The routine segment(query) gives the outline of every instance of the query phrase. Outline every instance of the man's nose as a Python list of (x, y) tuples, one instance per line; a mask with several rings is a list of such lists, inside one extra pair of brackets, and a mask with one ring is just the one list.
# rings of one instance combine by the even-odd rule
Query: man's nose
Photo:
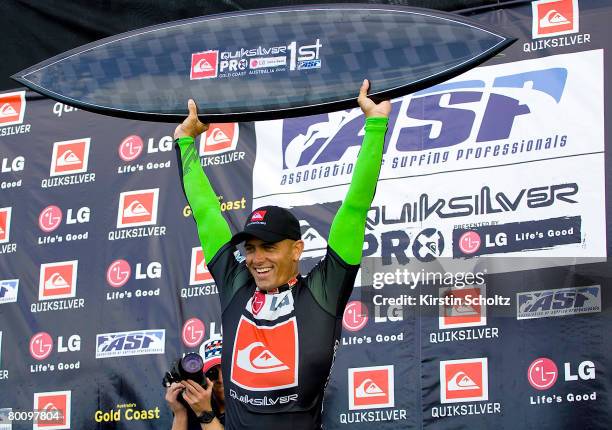
[(265, 258), (265, 254), (262, 249), (256, 247), (253, 253), (253, 261), (256, 263), (262, 262)]

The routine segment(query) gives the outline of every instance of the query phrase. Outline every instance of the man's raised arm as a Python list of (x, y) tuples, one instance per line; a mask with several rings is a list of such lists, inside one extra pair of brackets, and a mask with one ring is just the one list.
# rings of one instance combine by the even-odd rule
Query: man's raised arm
[(182, 168), (182, 181), (185, 194), (190, 205), (197, 225), (198, 234), (203, 250), (206, 261), (210, 261), (223, 245), (231, 240), (231, 232), (229, 226), (223, 216), (217, 196), (212, 187), (201, 166), (199, 156), (194, 144), (195, 137), (207, 130), (209, 125), (199, 121), (195, 102), (190, 99), (188, 103), (189, 115), (176, 129), (174, 134), (180, 153)]
[(348, 192), (331, 225), (328, 244), (346, 263), (356, 265), (360, 263), (364, 241), (366, 216), (374, 197), (382, 160), (384, 141), (391, 105), (388, 100), (377, 104), (367, 97), (369, 82), (364, 80), (359, 93), (358, 102), (366, 117), (365, 134), (357, 160)]

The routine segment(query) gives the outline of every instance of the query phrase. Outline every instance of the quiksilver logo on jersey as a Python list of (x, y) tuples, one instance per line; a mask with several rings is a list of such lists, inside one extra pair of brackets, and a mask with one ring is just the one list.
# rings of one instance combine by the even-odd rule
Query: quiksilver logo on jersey
[(297, 322), (295, 317), (273, 326), (259, 326), (242, 316), (237, 329), (232, 356), (231, 382), (245, 389), (255, 391), (264, 391), (277, 390), (297, 386), (299, 361), (298, 356), (298, 341)]

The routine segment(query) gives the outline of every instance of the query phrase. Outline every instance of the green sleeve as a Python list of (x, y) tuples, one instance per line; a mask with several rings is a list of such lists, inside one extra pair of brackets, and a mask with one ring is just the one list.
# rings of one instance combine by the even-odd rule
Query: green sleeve
[(177, 140), (181, 158), (183, 187), (197, 225), (198, 234), (206, 261), (210, 262), (215, 255), (231, 238), (231, 232), (229, 226), (223, 216), (217, 196), (203, 170), (192, 137), (182, 137)]
[(356, 163), (351, 183), (345, 199), (339, 209), (331, 225), (328, 244), (346, 263), (356, 265), (360, 263), (364, 241), (366, 216), (374, 197), (382, 160), (385, 133), (387, 128), (388, 118), (382, 117), (366, 118), (365, 135)]

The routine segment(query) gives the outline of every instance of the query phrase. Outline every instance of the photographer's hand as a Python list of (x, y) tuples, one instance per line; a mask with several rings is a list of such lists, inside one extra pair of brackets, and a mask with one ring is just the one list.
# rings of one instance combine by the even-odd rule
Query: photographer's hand
[(203, 411), (212, 411), (212, 405), (211, 403), (213, 383), (207, 377), (207, 387), (206, 389), (199, 384), (188, 379), (181, 382), (186, 389), (183, 393), (183, 397), (198, 417)]
[(174, 415), (184, 413), (186, 414), (187, 410), (180, 402), (177, 397), (184, 387), (181, 383), (173, 382), (166, 390), (165, 399)]

